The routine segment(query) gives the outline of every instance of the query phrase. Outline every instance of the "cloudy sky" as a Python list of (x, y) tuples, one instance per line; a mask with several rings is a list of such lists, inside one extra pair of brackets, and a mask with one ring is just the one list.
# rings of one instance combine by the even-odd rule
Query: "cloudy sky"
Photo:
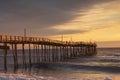
[(107, 46), (112, 47), (112, 46), (116, 47), (120, 46), (120, 4), (120, 0), (0, 0), (0, 34), (15, 35), (23, 35), (24, 29), (25, 27), (27, 30), (27, 34), (28, 36), (32, 36), (47, 37), (60, 40), (62, 35), (64, 36), (64, 40), (70, 40), (72, 36), (72, 40), (77, 41), (94, 41), (98, 42), (98, 46), (100, 47), (102, 46), (103, 47)]

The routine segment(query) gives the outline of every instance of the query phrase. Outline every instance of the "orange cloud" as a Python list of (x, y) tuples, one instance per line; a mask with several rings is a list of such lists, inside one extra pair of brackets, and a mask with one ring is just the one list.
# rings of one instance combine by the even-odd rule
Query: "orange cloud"
[[(113, 2), (106, 3), (102, 3), (94, 6), (90, 9), (78, 14), (84, 14), (83, 16), (79, 16), (75, 18), (67, 23), (63, 24), (64, 25), (55, 26), (52, 28), (63, 30), (83, 30), (87, 31), (83, 33), (79, 33), (75, 34), (77, 33), (70, 35), (65, 35), (68, 36), (73, 36), (73, 40), (78, 41), (76, 40), (87, 41), (115, 41), (120, 40), (120, 14), (119, 16), (120, 12), (120, 4), (119, 6), (120, 1), (111, 1)], [(65, 38), (65, 40), (70, 40), (70, 38)]]

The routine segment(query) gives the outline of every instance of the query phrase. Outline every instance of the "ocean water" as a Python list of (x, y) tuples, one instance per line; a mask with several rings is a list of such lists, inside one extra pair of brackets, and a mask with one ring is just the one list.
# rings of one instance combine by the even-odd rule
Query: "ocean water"
[[(22, 60), (21, 53), (22, 53), (20, 49), (18, 52), (19, 60), (19, 67), (16, 71), (13, 67), (13, 59), (11, 51), (8, 52), (7, 63), (8, 61), (8, 68), (6, 72), (5, 72), (3, 64), (3, 53), (4, 52), (0, 51), (0, 80), (120, 80), (120, 48), (100, 48), (96, 50), (98, 54), (94, 56), (86, 57), (79, 57), (71, 59), (67, 59), (63, 62), (53, 63), (40, 63), (32, 64), (31, 68), (30, 66), (29, 68), (29, 64), (27, 68), (25, 68), (22, 64)], [(26, 50), (26, 53), (28, 53), (28, 50)], [(28, 62), (28, 59), (27, 60)]]

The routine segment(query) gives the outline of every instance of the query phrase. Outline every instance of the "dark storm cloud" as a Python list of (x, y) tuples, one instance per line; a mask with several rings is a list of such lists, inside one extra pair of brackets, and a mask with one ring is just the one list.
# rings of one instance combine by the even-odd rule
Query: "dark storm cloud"
[[(41, 30), (41, 34), (46, 34), (49, 32), (49, 36), (56, 35), (69, 34), (82, 33), (87, 32), (83, 30), (60, 30), (52, 28), (48, 28), (46, 29)], [(38, 31), (40, 30), (35, 30)], [(42, 36), (43, 35), (41, 35), (41, 36)], [(46, 35), (46, 36), (47, 36), (48, 35)]]
[(29, 29), (29, 28), (34, 29), (39, 29), (39, 34), (44, 34), (41, 32), (46, 32), (51, 34), (53, 35), (57, 35), (59, 31), (64, 34), (79, 33), (84, 31), (72, 30), (62, 31), (55, 29), (52, 28), (52, 26), (59, 25), (66, 23), (71, 20), (78, 16), (83, 16), (82, 15), (78, 15), (77, 12), (78, 11), (83, 11), (88, 9), (92, 7), (93, 5), (109, 1), (111, 0), (0, 0), (0, 32), (6, 32), (19, 31), (17, 30), (22, 31), (25, 27)]

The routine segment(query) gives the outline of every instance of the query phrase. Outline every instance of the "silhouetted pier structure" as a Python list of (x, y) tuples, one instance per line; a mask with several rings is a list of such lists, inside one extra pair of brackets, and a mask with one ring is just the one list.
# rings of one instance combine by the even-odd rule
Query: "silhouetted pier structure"
[[(88, 56), (93, 55), (97, 53), (96, 50), (96, 44), (94, 43), (77, 42), (63, 41), (53, 40), (46, 38), (30, 37), (14, 36), (0, 35), (0, 45), (1, 43), (0, 49), (3, 49), (4, 51), (4, 68), (7, 69), (7, 58), (8, 50), (10, 50), (11, 48), (12, 52), (14, 61), (14, 67), (17, 68), (19, 63), (18, 62), (18, 48), (20, 48), (21, 46), (22, 52), (22, 60), (23, 65), (31, 64), (30, 65), (33, 63), (48, 62), (60, 62), (65, 60), (63, 59), (72, 58), (73, 58), (81, 56)], [(26, 55), (25, 50), (26, 49), (25, 45), (28, 45), (27, 48), (29, 52), (28, 51), (28, 56)], [(28, 62), (26, 61), (28, 58)]]

